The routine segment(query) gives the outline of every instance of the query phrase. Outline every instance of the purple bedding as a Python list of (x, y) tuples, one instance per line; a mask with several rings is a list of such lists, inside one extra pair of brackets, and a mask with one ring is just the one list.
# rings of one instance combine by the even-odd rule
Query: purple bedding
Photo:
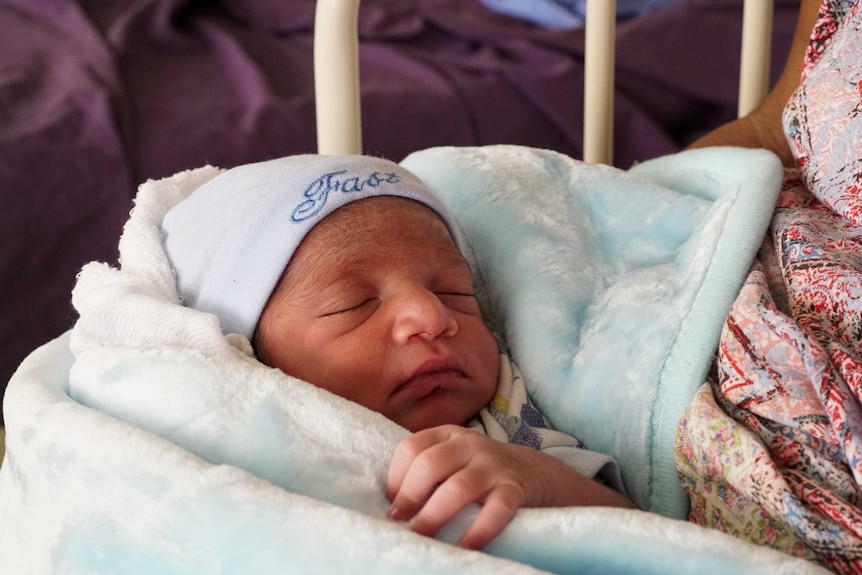
[[(222, 167), (315, 149), (312, 54), (313, 0), (78, 0), (0, 0), (0, 190), (7, 208), (0, 213), (0, 391), (26, 353), (69, 328), (74, 320), (69, 294), (80, 266), (90, 260), (115, 261), (117, 241), (137, 183), (208, 163)], [(436, 145), (519, 144), (553, 149), (581, 158), (583, 30), (546, 30), (487, 10), (478, 0), (362, 0), (360, 15), (362, 103), (365, 152), (400, 160), (411, 151)], [(615, 163), (620, 167), (678, 150), (702, 133), (735, 116), (742, 0), (690, 0), (622, 23), (618, 28)], [(776, 0), (774, 67), (776, 73), (791, 40), (799, 0)]]

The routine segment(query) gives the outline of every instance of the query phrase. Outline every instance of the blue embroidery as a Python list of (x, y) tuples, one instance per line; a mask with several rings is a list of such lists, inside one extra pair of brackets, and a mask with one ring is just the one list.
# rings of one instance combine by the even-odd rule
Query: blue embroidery
[(291, 212), (291, 221), (299, 223), (315, 216), (323, 209), (331, 193), (340, 191), (345, 194), (360, 193), (367, 186), (375, 188), (385, 183), (394, 184), (400, 182), (400, 177), (395, 173), (387, 173), (373, 172), (363, 179), (357, 176), (353, 176), (343, 180), (338, 179), (339, 175), (347, 174), (347, 169), (323, 174), (311, 182), (306, 188), (303, 193), (304, 200)]

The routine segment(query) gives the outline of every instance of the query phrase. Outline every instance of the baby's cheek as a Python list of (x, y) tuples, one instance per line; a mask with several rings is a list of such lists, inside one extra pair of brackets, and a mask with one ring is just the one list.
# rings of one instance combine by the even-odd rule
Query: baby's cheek
[(326, 366), (326, 375), (320, 379), (326, 382), (325, 386), (330, 391), (347, 399), (376, 411), (380, 411), (385, 403), (383, 394), (384, 390), (380, 383), (382, 376), (384, 359), (360, 349), (344, 349), (335, 356), (331, 355), (319, 361)]
[(489, 330), (482, 324), (482, 342), (480, 358), (481, 369), (483, 374), (483, 387), (488, 395), (488, 401), (492, 399), (498, 384), (500, 368), (500, 356), (496, 340)]

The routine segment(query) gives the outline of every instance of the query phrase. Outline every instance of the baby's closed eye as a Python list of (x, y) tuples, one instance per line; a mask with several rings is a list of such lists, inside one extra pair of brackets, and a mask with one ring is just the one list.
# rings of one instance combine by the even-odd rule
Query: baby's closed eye
[(347, 314), (354, 312), (360, 312), (368, 310), (380, 300), (376, 297), (362, 297), (337, 303), (326, 308), (320, 317), (330, 317)]
[(444, 306), (459, 312), (469, 314), (479, 313), (479, 309), (477, 301), (473, 292), (443, 291), (439, 291), (434, 293)]

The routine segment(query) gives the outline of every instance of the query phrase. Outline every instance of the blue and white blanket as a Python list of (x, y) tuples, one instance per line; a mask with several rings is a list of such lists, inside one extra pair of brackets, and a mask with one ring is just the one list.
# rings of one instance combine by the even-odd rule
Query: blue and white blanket
[(780, 166), (769, 153), (731, 149), (700, 150), (647, 162), (627, 172), (577, 162), (552, 152), (505, 146), (473, 149), (434, 149), (413, 154), (404, 162), (450, 203), (470, 242), (487, 312), (506, 335), (536, 398), (552, 422), (619, 460), (630, 495), (645, 511), (597, 508), (523, 509), (485, 552), (464, 551), (451, 545), (476, 511), (474, 507), (459, 515), (436, 540), (423, 537), (386, 518), (385, 479), (391, 452), (408, 432), (375, 413), (256, 362), (246, 339), (222, 335), (215, 317), (179, 305), (173, 275), (161, 248), (158, 224), (168, 209), (220, 171), (210, 166), (142, 185), (120, 242), (121, 268), (92, 263), (81, 272), (72, 300), (81, 317), (72, 331), (32, 353), (13, 377), (6, 394), (7, 453), (0, 471), (0, 573), (124, 574), (247, 573), (684, 573), (817, 573), (815, 565), (684, 522), (685, 501), (674, 481), (670, 450), (677, 419), (707, 370), (722, 319), (766, 226), (780, 182)]

